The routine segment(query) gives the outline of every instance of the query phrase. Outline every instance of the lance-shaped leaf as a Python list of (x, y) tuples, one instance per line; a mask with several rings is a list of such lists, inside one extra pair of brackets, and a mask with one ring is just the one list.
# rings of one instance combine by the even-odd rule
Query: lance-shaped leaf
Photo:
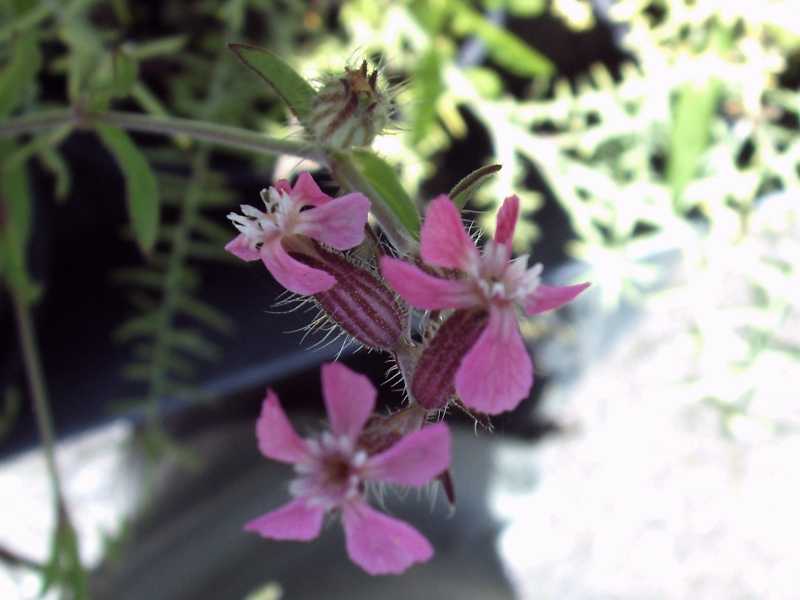
[(160, 216), (158, 188), (156, 179), (146, 159), (127, 133), (116, 127), (98, 124), (96, 130), (107, 149), (112, 153), (124, 176), (128, 209), (133, 231), (139, 245), (145, 253), (151, 252), (156, 240)]
[(267, 82), (286, 103), (290, 109), (300, 120), (304, 121), (310, 112), (313, 100), (316, 94), (312, 86), (283, 60), (264, 48), (242, 44), (229, 44), (229, 48), (235, 53), (242, 62)]
[(480, 168), (474, 171), (459, 181), (450, 191), (448, 195), (452, 202), (459, 208), (463, 208), (474, 193), (487, 178), (501, 169), (501, 165), (497, 164), (492, 164)]
[(7, 117), (24, 98), (28, 87), (35, 82), (42, 62), (39, 47), (38, 34), (33, 30), (20, 35), (16, 40), (10, 53), (11, 59), (0, 72), (0, 119)]
[[(366, 195), (372, 200), (379, 202), (388, 209), (394, 217), (414, 238), (418, 239), (420, 230), (420, 220), (418, 212), (413, 202), (404, 189), (399, 180), (395, 169), (372, 151), (367, 149), (353, 149), (349, 154), (357, 174), (370, 189), (356, 189)], [(380, 210), (373, 205), (373, 211)]]

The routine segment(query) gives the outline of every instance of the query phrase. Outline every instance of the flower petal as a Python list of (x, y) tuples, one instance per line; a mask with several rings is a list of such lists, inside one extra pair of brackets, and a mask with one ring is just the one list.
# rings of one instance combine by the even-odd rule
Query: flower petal
[(340, 250), (349, 249), (361, 243), (364, 238), (364, 227), (366, 223), (370, 204), (369, 200), (362, 193), (352, 193), (334, 199), (323, 205), (301, 212), (299, 216), (299, 220), (295, 232), (305, 235)]
[(339, 436), (346, 436), (352, 440), (356, 439), (373, 410), (377, 393), (374, 387), (367, 377), (356, 373), (340, 363), (329, 363), (322, 366), (322, 378), (323, 394), (327, 412), (333, 433)]
[(470, 263), (477, 260), (478, 252), (475, 244), (464, 229), (458, 209), (446, 195), (440, 195), (429, 204), (421, 232), (421, 241), (420, 250), (423, 260), (431, 265), (462, 270), (466, 270)]
[(291, 257), (283, 247), (280, 236), (265, 244), (261, 250), (261, 257), (264, 264), (276, 280), (288, 290), (303, 295), (311, 295), (329, 289), (335, 285), (336, 279), (324, 271), (310, 267)]
[(251, 249), (246, 237), (244, 234), (239, 234), (224, 247), (226, 251), (243, 260), (248, 261), (258, 260), (260, 257), (260, 253), (253, 249)]
[(506, 198), (497, 215), (495, 237), (495, 241), (510, 248), (519, 214), (519, 207), (520, 203), (519, 198), (515, 195)]
[(475, 344), (463, 359), (455, 378), (455, 386), (457, 392), (466, 406), (487, 414), (497, 414), (514, 408), (529, 394), (533, 381), (532, 364), (521, 337), (516, 319), (516, 315), (511, 307), (500, 308), (492, 307), (488, 324)]
[(281, 406), (277, 396), (272, 390), (268, 390), (267, 395), (263, 403), (261, 413), (256, 424), (256, 433), (259, 449), (263, 455), (274, 460), (289, 463), (296, 463), (304, 460), (309, 456), (305, 441), (300, 438), (289, 421)]
[(407, 485), (420, 486), (425, 484), (447, 469), (450, 463), (451, 436), (447, 426), (442, 423), (438, 423), (408, 434), (388, 449), (370, 458), (365, 468), (365, 479)]
[(550, 286), (541, 284), (529, 295), (525, 299), (525, 304), (524, 308), (527, 315), (531, 315), (540, 313), (557, 308), (571, 301), (585, 289), (590, 286), (589, 282), (568, 286)]
[(309, 505), (305, 499), (301, 498), (288, 503), (249, 522), (244, 527), (245, 531), (257, 533), (263, 537), (278, 540), (308, 541), (317, 537), (321, 530), (325, 511), (322, 507)]
[(333, 199), (329, 196), (322, 192), (309, 172), (302, 172), (299, 176), (294, 186), (291, 190), (291, 197), (302, 205), (320, 206), (325, 204)]
[(389, 257), (381, 257), (380, 262), (382, 274), (396, 292), (412, 305), (418, 308), (430, 310), (449, 308), (468, 308), (480, 304), (480, 299), (469, 283), (463, 280), (453, 280), (440, 278), (430, 275), (413, 265), (400, 260)]
[(371, 575), (390, 574), (399, 574), (415, 563), (428, 561), (433, 555), (433, 548), (426, 538), (415, 529), (406, 523), (383, 514), (373, 509), (364, 503), (355, 503), (345, 507), (343, 513), (343, 522), (346, 540), (346, 548), (351, 560)]

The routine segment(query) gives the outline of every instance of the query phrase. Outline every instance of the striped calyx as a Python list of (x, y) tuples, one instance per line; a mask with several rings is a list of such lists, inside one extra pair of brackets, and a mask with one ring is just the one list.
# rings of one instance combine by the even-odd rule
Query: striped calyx
[(331, 288), (313, 296), (327, 316), (353, 338), (368, 348), (387, 351), (392, 351), (400, 341), (407, 323), (407, 315), (398, 302), (395, 294), (376, 273), (363, 264), (340, 253), (324, 248), (317, 244), (315, 256), (297, 255), (298, 259), (310, 266), (326, 271), (336, 278), (337, 283)]
[(315, 139), (329, 147), (341, 149), (357, 146), (368, 146), (389, 122), (392, 104), (388, 94), (379, 86), (377, 69), (368, 75), (367, 62), (363, 61), (361, 67), (357, 69), (346, 68), (343, 76), (333, 78), (326, 82), (316, 96), (305, 124), (307, 129)]
[(428, 409), (444, 408), (455, 395), (454, 378), (463, 357), (475, 343), (488, 321), (488, 313), (481, 309), (470, 309), (468, 310), (455, 310), (438, 329), (423, 351), (416, 365), (411, 386), (412, 395), (419, 404)]

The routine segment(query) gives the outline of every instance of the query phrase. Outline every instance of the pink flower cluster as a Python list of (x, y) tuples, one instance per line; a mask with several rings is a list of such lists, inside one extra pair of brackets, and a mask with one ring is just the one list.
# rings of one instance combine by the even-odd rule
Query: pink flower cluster
[(528, 316), (557, 308), (572, 300), (590, 284), (586, 283), (562, 287), (545, 285), (540, 282), (541, 264), (527, 268), (527, 256), (511, 260), (512, 241), (519, 213), (519, 200), (515, 195), (506, 199), (498, 212), (495, 238), (487, 241), (481, 253), (464, 228), (457, 208), (447, 196), (442, 195), (433, 200), (428, 207), (421, 234), (421, 257), (429, 266), (450, 270), (439, 276), (434, 276), (415, 265), (388, 257), (380, 258), (382, 273), (394, 289), (414, 307), (429, 310), (455, 309), (460, 310), (478, 309), (488, 312), (488, 323), (461, 361), (455, 374), (455, 390), (466, 406), (484, 413), (495, 414), (513, 409), (529, 394), (533, 381), (532, 363), (525, 348), (517, 322), (517, 306)]
[[(245, 529), (276, 540), (311, 540), (319, 535), (326, 514), (341, 516), (349, 557), (370, 574), (400, 573), (413, 564), (429, 560), (434, 552), (429, 542), (411, 526), (374, 510), (367, 502), (370, 486), (378, 482), (417, 487), (439, 479), (451, 498), (450, 459), (450, 432), (444, 424), (427, 424), (428, 417), (444, 413), (454, 398), (475, 411), (492, 415), (514, 409), (530, 392), (533, 382), (533, 366), (520, 332), (517, 318), (561, 307), (590, 285), (549, 286), (541, 282), (542, 265), (528, 266), (527, 255), (512, 259), (512, 243), (520, 208), (517, 196), (506, 198), (497, 216), (496, 234), (479, 249), (465, 229), (458, 209), (447, 196), (439, 196), (429, 204), (421, 232), (419, 256), (389, 257), (397, 250), (380, 246), (383, 242), (374, 234), (364, 243), (370, 201), (358, 192), (333, 199), (322, 192), (308, 173), (302, 173), (294, 187), (283, 179), (262, 194), (265, 211), (242, 205), (242, 213), (228, 215), (240, 233), (225, 248), (244, 261), (261, 260), (276, 280), (289, 290), (315, 302), (331, 323), (367, 348), (392, 353), (401, 369), (412, 408), (385, 417), (372, 417), (377, 392), (368, 379), (334, 363), (322, 367), (323, 395), (332, 430), (304, 440), (292, 428), (274, 392), (268, 391), (256, 429), (259, 449), (268, 458), (294, 465), (295, 477), (289, 487), (293, 501), (248, 523)], [(434, 324), (420, 345), (408, 336), (411, 308), (432, 312), (422, 318)]]
[(365, 376), (354, 373), (341, 364), (332, 363), (322, 366), (323, 395), (332, 430), (312, 439), (301, 439), (287, 419), (275, 394), (269, 390), (256, 426), (259, 448), (266, 457), (294, 465), (296, 476), (289, 488), (293, 501), (248, 523), (245, 529), (273, 539), (307, 541), (319, 536), (325, 514), (333, 512), (341, 515), (345, 532), (347, 553), (352, 560), (370, 574), (400, 573), (414, 563), (428, 561), (434, 553), (430, 543), (417, 531), (407, 524), (374, 510), (366, 503), (367, 483), (382, 482), (412, 486), (423, 486), (445, 470), (450, 462), (450, 434), (445, 424), (434, 424), (407, 435), (384, 451), (371, 455), (360, 443), (360, 435), (375, 406), (376, 390)]

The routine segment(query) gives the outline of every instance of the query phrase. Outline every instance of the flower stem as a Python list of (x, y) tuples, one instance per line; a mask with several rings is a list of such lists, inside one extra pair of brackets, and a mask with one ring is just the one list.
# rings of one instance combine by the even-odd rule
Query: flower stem
[(12, 292), (19, 337), (22, 349), (25, 368), (33, 404), (33, 409), (41, 439), (53, 494), (56, 501), (57, 507), (63, 504), (63, 498), (61, 482), (55, 456), (55, 438), (52, 418), (49, 407), (44, 379), (35, 336), (34, 326), (31, 316), (29, 303), (17, 293)]
[(38, 112), (7, 121), (0, 125), (0, 138), (42, 131), (70, 124), (78, 126), (91, 128), (94, 123), (102, 123), (116, 126), (126, 130), (165, 135), (184, 134), (194, 139), (243, 151), (270, 154), (285, 154), (315, 160), (323, 158), (308, 142), (276, 139), (241, 128), (222, 125), (201, 121), (174, 117), (154, 116), (131, 112), (111, 111), (102, 113), (86, 114), (74, 109), (65, 108)]

